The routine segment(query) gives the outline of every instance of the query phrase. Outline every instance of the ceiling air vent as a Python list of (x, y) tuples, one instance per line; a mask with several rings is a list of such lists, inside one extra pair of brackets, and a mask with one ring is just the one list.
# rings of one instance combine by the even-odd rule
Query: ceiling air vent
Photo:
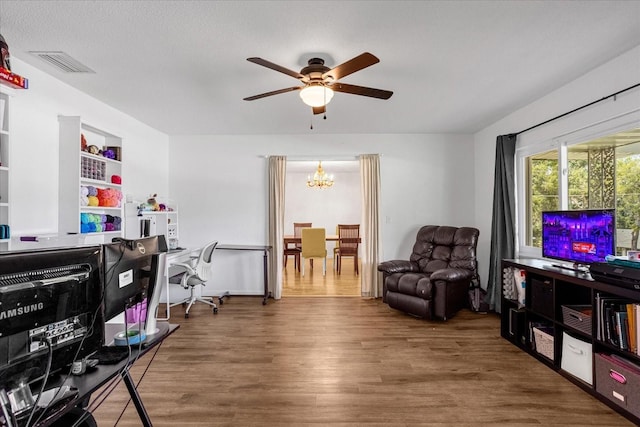
[(96, 72), (65, 53), (60, 51), (30, 51), (29, 53), (39, 58), (60, 70), (61, 71), (67, 73), (94, 73)]

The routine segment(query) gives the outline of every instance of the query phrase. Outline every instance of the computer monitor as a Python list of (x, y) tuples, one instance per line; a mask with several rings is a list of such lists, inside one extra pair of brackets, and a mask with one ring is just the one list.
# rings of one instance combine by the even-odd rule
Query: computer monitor
[(68, 368), (73, 361), (81, 359), (97, 350), (104, 343), (103, 322), (101, 309), (102, 283), (100, 268), (102, 251), (100, 246), (81, 247), (0, 252), (0, 390), (10, 389), (14, 383), (26, 383), (40, 379), (46, 372), (47, 359), (51, 356), (51, 365), (49, 370), (51, 374)]
[[(157, 325), (157, 314), (160, 298), (162, 291), (162, 287), (168, 279), (166, 276), (166, 260), (166, 251), (155, 253), (152, 257), (149, 273), (145, 322), (145, 330), (147, 338), (151, 337), (159, 332)], [(160, 237), (164, 240), (164, 235)]]
[(135, 323), (144, 322), (146, 334), (142, 334), (130, 342), (135, 343), (144, 339), (144, 335), (152, 335), (156, 328), (155, 319), (165, 270), (166, 242), (163, 236), (153, 236), (139, 239), (115, 239), (112, 243), (104, 245), (104, 316), (107, 321), (130, 309), (139, 309), (146, 304), (146, 316)]

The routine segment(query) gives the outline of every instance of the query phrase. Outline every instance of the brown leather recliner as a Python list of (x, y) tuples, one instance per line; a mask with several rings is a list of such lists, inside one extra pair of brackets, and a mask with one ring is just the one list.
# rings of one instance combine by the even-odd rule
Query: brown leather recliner
[(476, 252), (479, 230), (475, 228), (428, 225), (420, 228), (409, 260), (396, 260), (381, 262), (377, 269), (383, 273), (383, 301), (393, 308), (421, 318), (446, 320), (468, 305), (468, 293), (471, 282), (478, 279)]

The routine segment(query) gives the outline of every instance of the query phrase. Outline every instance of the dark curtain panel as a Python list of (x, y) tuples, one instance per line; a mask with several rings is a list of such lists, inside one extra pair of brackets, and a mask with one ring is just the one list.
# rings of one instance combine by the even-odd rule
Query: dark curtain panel
[(501, 260), (507, 258), (513, 258), (515, 254), (515, 195), (514, 172), (514, 159), (517, 134), (497, 136), (496, 148), (492, 224), (491, 237), (490, 264), (487, 291), (487, 298), (489, 299), (490, 309), (500, 313), (500, 305), (502, 289), (502, 275)]

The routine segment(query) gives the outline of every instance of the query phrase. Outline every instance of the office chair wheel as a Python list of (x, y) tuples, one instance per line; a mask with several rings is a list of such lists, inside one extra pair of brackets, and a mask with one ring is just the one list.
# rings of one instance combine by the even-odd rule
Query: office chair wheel
[(215, 307), (213, 309), (213, 314), (217, 314), (218, 313), (218, 309), (219, 308)]
[(224, 300), (221, 298), (219, 298), (219, 305), (223, 305), (224, 304)]
[(184, 317), (187, 319), (189, 318), (189, 314), (187, 313), (186, 312)]

